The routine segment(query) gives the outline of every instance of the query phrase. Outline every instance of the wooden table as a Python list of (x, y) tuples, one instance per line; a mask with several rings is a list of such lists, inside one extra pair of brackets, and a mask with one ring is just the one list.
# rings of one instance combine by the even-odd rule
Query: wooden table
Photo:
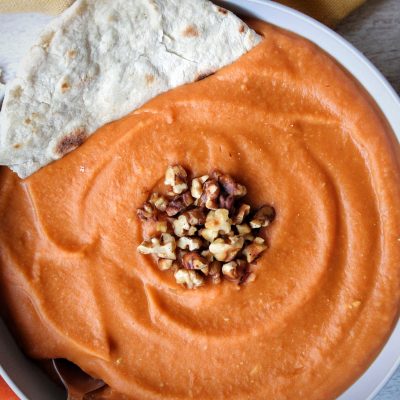
[[(360, 8), (347, 18), (335, 30), (343, 36), (370, 59), (386, 77), (400, 96), (400, 0), (368, 0), (365, 5)], [(376, 396), (375, 400), (400, 400), (400, 367), (395, 374), (380, 393)], [(365, 400), (363, 399), (353, 399), (356, 400)]]

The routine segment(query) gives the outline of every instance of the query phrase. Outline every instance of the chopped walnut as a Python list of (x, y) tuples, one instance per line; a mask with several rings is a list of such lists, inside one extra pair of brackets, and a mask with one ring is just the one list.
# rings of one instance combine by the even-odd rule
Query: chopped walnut
[(183, 264), (184, 268), (188, 269), (192, 270), (190, 269), (200, 270), (204, 275), (208, 275), (208, 263), (207, 259), (203, 257), (199, 254), (193, 251), (192, 252), (186, 253), (183, 257)]
[(194, 197), (192, 198), (198, 199), (200, 198), (203, 191), (203, 184), (207, 181), (209, 177), (208, 175), (204, 175), (204, 176), (198, 178), (194, 178), (192, 181), (191, 190), (191, 195)]
[(254, 229), (255, 229), (267, 226), (274, 220), (275, 216), (275, 211), (273, 207), (269, 206), (262, 206), (256, 213), (250, 222), (250, 226)]
[(246, 187), (235, 181), (230, 175), (215, 170), (210, 176), (205, 175), (189, 180), (187, 172), (179, 165), (168, 167), (165, 175), (166, 195), (155, 192), (151, 194), (148, 200), (137, 213), (142, 222), (144, 235), (156, 235), (138, 246), (138, 251), (144, 254), (151, 254), (155, 256), (160, 270), (173, 272), (177, 283), (189, 289), (194, 289), (207, 283), (218, 284), (225, 280), (234, 282), (239, 285), (252, 282), (256, 277), (250, 266), (267, 247), (264, 240), (256, 235), (259, 229), (271, 223), (275, 217), (275, 211), (272, 207), (265, 205), (256, 212), (251, 214), (251, 207), (243, 202), (243, 198), (247, 193)]
[(199, 200), (199, 204), (198, 205), (202, 207), (206, 207), (208, 209), (214, 210), (218, 209), (218, 199), (220, 192), (220, 188), (218, 184), (215, 180), (211, 179), (205, 182), (203, 186), (203, 191)]
[(204, 228), (199, 231), (199, 233), (203, 238), (209, 242), (213, 242), (218, 236), (218, 231)]
[(226, 209), (230, 211), (232, 210), (234, 206), (235, 198), (233, 195), (225, 194), (221, 194), (219, 197), (219, 208)]
[(168, 224), (166, 220), (162, 220), (164, 221), (157, 221), (156, 224), (156, 230), (159, 232), (166, 233), (168, 230)]
[(177, 219), (173, 220), (173, 228), (175, 235), (179, 237), (188, 236), (192, 236), (196, 233), (197, 229), (196, 227), (190, 225), (188, 221), (188, 219), (186, 215), (180, 215)]
[(217, 232), (217, 234), (228, 234), (231, 230), (231, 219), (229, 218), (229, 214), (228, 210), (224, 209), (219, 209), (214, 211), (210, 211), (207, 216), (205, 223), (205, 228), (209, 230)]
[(187, 173), (183, 167), (178, 165), (168, 167), (165, 175), (165, 179), (164, 183), (172, 188), (173, 193), (180, 194), (184, 192), (188, 189), (187, 180)]
[(137, 210), (137, 214), (140, 219), (144, 221), (147, 220), (151, 219), (155, 219), (157, 215), (157, 212), (155, 208), (151, 203), (147, 202), (143, 204), (143, 207)]
[(180, 212), (184, 211), (185, 210), (191, 205), (192, 205), (194, 201), (189, 191), (182, 194), (175, 196), (169, 203), (166, 208), (166, 212), (168, 216), (174, 216)]
[(159, 269), (163, 271), (171, 269), (173, 265), (174, 261), (175, 260), (167, 259), (160, 258), (158, 261), (158, 265)]
[(236, 225), (236, 229), (237, 229), (239, 235), (245, 235), (250, 234), (252, 230), (250, 226), (247, 224), (239, 224), (241, 225)]
[(184, 236), (185, 237), (180, 237), (177, 243), (177, 245), (180, 249), (192, 251), (200, 249), (203, 243), (203, 241), (199, 238), (188, 237)]
[(154, 194), (153, 192), (149, 199), (149, 203), (151, 204), (157, 209), (162, 212), (163, 212), (166, 210), (168, 203), (166, 197), (160, 194), (155, 192)]
[(242, 224), (245, 218), (249, 215), (250, 211), (250, 206), (247, 204), (241, 204), (239, 208), (236, 213), (232, 219), (233, 224), (237, 225)]
[(211, 252), (207, 249), (208, 250), (203, 250), (201, 253), (202, 256), (207, 259), (208, 262), (210, 263), (214, 261), (214, 257)]
[(153, 254), (160, 258), (175, 260), (176, 258), (175, 251), (176, 247), (176, 243), (175, 238), (171, 235), (167, 233), (162, 233), (160, 240), (156, 238), (152, 238), (150, 241), (146, 241), (142, 242), (142, 244), (138, 246), (138, 251), (143, 254)]
[(242, 248), (244, 244), (244, 239), (239, 236), (232, 236), (234, 237), (229, 237), (225, 239), (219, 238), (214, 241), (210, 244), (209, 249), (214, 256), (218, 261), (222, 261), (227, 262), (233, 260)]
[(206, 215), (204, 209), (200, 208), (194, 208), (194, 209), (186, 211), (182, 214), (186, 216), (188, 221), (190, 225), (202, 225), (205, 223), (206, 219)]
[(213, 176), (217, 176), (219, 182), (227, 193), (237, 198), (239, 198), (243, 197), (247, 194), (247, 190), (245, 186), (238, 183), (234, 181), (234, 180), (231, 176), (227, 174), (223, 174), (219, 171), (215, 171)]
[(204, 285), (205, 281), (205, 279), (200, 272), (194, 270), (178, 269), (174, 274), (177, 283), (183, 285), (184, 285), (189, 289), (194, 289)]
[(208, 274), (212, 282), (212, 283), (217, 284), (221, 283), (222, 278), (221, 280), (222, 263), (219, 261), (214, 261), (210, 263), (209, 268), (209, 274)]
[(245, 256), (248, 263), (252, 263), (267, 247), (265, 244), (265, 240), (259, 237), (256, 237), (253, 242), (252, 242), (245, 247), (242, 252), (244, 256)]

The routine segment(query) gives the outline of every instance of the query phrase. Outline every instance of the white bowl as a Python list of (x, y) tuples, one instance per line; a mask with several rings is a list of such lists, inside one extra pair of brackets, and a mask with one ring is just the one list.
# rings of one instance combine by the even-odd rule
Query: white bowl
[[(400, 100), (393, 89), (377, 69), (355, 48), (333, 31), (308, 16), (287, 7), (269, 1), (255, 0), (227, 0), (218, 2), (220, 5), (242, 15), (252, 16), (286, 29), (298, 34), (312, 41), (332, 56), (359, 81), (374, 99), (386, 117), (397, 137), (400, 141)], [(0, 373), (11, 387), (22, 400), (60, 400), (66, 398), (62, 391), (55, 386), (34, 364), (26, 359), (13, 341), (3, 324), (0, 320)], [(388, 341), (377, 358), (360, 378), (340, 396), (338, 400), (371, 400), (380, 390), (400, 364), (400, 323), (398, 322)]]

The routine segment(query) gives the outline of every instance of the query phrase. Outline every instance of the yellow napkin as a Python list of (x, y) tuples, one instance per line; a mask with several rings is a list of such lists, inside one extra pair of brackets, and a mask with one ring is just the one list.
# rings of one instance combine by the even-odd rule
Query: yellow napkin
[[(328, 25), (334, 25), (366, 0), (278, 0), (280, 2), (310, 15)], [(49, 14), (57, 14), (61, 12), (71, 4), (75, 0), (0, 0), (0, 13), (5, 12), (41, 12)]]

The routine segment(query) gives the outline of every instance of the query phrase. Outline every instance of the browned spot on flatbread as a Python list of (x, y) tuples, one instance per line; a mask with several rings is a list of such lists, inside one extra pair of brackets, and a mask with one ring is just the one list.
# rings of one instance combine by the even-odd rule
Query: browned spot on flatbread
[(155, 79), (154, 75), (148, 74), (146, 74), (145, 79), (146, 79), (146, 83), (149, 85), (153, 83)]
[(25, 126), (26, 125), (30, 125), (32, 121), (31, 120), (30, 118), (26, 118), (24, 121)]
[(13, 148), (18, 149), (21, 147), (21, 144), (17, 143), (13, 145)]
[(221, 7), (218, 7), (218, 12), (222, 13), (223, 14), (225, 15), (229, 12), (227, 10)]
[(194, 25), (189, 25), (183, 32), (183, 36), (188, 37), (195, 37), (199, 35), (199, 33), (197, 29)]
[(245, 29), (245, 27), (242, 23), (239, 29), (240, 34), (241, 33), (244, 33)]
[(204, 79), (208, 77), (209, 76), (214, 74), (214, 72), (210, 72), (208, 73), (200, 74), (194, 79), (197, 81), (199, 81)]
[(71, 59), (75, 58), (77, 54), (75, 50), (69, 50), (67, 53), (68, 58), (72, 58)]
[(61, 89), (61, 90), (63, 93), (70, 89), (70, 85), (66, 82), (64, 82), (63, 84), (62, 82)]
[(62, 156), (70, 152), (78, 147), (84, 142), (86, 138), (86, 134), (84, 130), (76, 130), (76, 131), (65, 137), (60, 141), (56, 148), (56, 153)]

